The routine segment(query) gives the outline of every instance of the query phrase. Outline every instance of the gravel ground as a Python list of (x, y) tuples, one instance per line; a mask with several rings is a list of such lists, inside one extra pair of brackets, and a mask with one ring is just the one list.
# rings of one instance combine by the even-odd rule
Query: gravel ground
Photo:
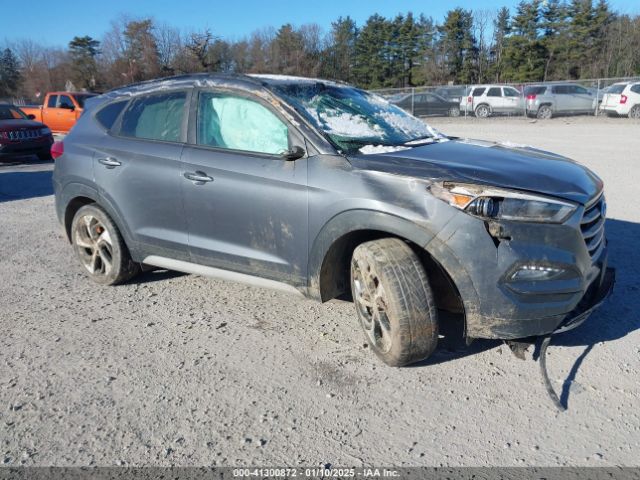
[(389, 465), (474, 466), (640, 465), (640, 427), (638, 370), (640, 359), (639, 211), (637, 205), (640, 141), (640, 125), (624, 119), (575, 118), (533, 123), (524, 119), (438, 119), (429, 122), (449, 134), (526, 143), (559, 152), (581, 161), (601, 175), (607, 184), (611, 262), (619, 271), (616, 291), (601, 310), (577, 330), (558, 336), (549, 351), (550, 376), (570, 407), (566, 413), (557, 412), (546, 395), (535, 361), (518, 361), (499, 342), (479, 341), (468, 348), (440, 349), (426, 364), (397, 370), (385, 366), (366, 348), (351, 304), (335, 301), (322, 305), (266, 290), (170, 272), (147, 273), (135, 283), (107, 288), (90, 283), (82, 274), (56, 221), (49, 183), (51, 164), (30, 162), (0, 168), (0, 465), (316, 465), (329, 463), (335, 466)]

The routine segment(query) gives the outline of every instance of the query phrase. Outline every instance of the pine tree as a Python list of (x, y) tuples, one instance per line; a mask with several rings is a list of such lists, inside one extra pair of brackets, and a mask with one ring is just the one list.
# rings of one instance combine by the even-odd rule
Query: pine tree
[(522, 82), (543, 80), (544, 75), (547, 51), (540, 36), (541, 26), (541, 18), (540, 14), (541, 0), (531, 0), (530, 2), (522, 1), (518, 4), (517, 13), (513, 18), (512, 27), (513, 34), (507, 39), (504, 51), (504, 80), (509, 81)]
[(73, 79), (74, 84), (82, 88), (89, 89), (95, 89), (97, 86), (98, 70), (96, 62), (96, 57), (99, 53), (100, 42), (89, 36), (80, 37), (76, 36), (69, 42), (69, 51), (72, 63)]
[(450, 80), (454, 80), (460, 83), (474, 83), (477, 79), (477, 60), (478, 52), (477, 43), (473, 33), (473, 19), (472, 12), (459, 8), (448, 12), (444, 23), (439, 29), (440, 33), (442, 53), (445, 59), (447, 70), (447, 74)]
[(385, 18), (377, 14), (369, 18), (359, 33), (356, 43), (356, 64), (354, 72), (357, 83), (364, 88), (381, 88), (391, 86), (388, 82), (389, 78), (389, 58), (387, 52), (389, 41), (389, 23)]
[(353, 81), (353, 70), (355, 62), (356, 50), (356, 43), (358, 34), (358, 30), (355, 21), (348, 16), (344, 18), (340, 16), (336, 21), (332, 23), (331, 36), (331, 45), (329, 48), (329, 64), (326, 68), (329, 77), (347, 82)]
[(157, 77), (161, 71), (159, 54), (156, 40), (153, 33), (154, 28), (152, 19), (145, 19), (138, 21), (131, 21), (127, 23), (124, 33), (125, 49), (125, 56), (124, 60), (127, 64), (128, 76), (131, 81), (138, 81), (145, 80)]
[(7, 48), (0, 53), (0, 98), (9, 97), (16, 95), (21, 83), (21, 76), (19, 68), (19, 63), (17, 58), (13, 53), (11, 49)]
[(494, 24), (493, 44), (490, 55), (490, 62), (492, 66), (490, 69), (491, 75), (497, 83), (502, 81), (504, 65), (503, 55), (506, 39), (510, 32), (510, 13), (508, 7), (502, 7), (498, 12)]

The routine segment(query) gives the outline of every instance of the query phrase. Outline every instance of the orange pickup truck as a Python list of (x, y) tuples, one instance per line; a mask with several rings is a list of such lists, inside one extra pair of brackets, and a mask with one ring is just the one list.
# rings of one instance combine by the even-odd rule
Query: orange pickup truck
[(30, 106), (20, 107), (22, 111), (32, 119), (43, 123), (49, 127), (54, 133), (68, 133), (80, 116), (84, 107), (85, 100), (98, 94), (84, 92), (50, 92), (46, 94), (43, 105), (39, 106)]

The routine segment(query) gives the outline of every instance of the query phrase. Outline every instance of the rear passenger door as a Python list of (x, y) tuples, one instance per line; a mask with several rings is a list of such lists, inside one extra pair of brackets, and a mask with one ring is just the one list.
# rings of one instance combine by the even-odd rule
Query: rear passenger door
[(524, 109), (524, 97), (519, 91), (512, 87), (503, 87), (503, 98), (505, 105), (505, 112), (512, 114), (521, 113)]
[[(161, 93), (139, 95), (130, 101), (94, 155), (94, 175), (102, 198), (119, 216), (136, 244), (136, 248), (143, 258), (149, 255), (157, 255), (184, 260), (188, 260), (188, 239), (187, 228), (181, 195), (181, 155), (186, 135), (186, 106), (190, 93), (186, 91), (170, 91)], [(104, 113), (101, 109), (96, 114), (96, 120)]]
[(554, 85), (552, 88), (552, 92), (554, 96), (555, 111), (561, 113), (570, 112), (572, 107), (572, 102), (570, 96), (569, 90), (569, 86), (565, 85)]
[(304, 140), (297, 131), (272, 105), (257, 97), (242, 92), (207, 90), (200, 90), (192, 101), (188, 146), (184, 150), (181, 183), (189, 232), (189, 244), (192, 261), (196, 263), (277, 280), (296, 285), (305, 285), (308, 251), (307, 156), (293, 161), (286, 160), (280, 155), (295, 145), (304, 146)]
[(506, 106), (502, 94), (502, 89), (499, 87), (492, 87), (488, 89), (486, 96), (488, 104), (489, 104), (493, 112), (498, 113), (504, 113)]

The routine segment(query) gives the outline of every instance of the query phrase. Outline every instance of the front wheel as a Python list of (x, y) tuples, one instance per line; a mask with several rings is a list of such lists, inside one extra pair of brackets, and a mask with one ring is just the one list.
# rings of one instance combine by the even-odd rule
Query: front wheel
[(386, 238), (361, 244), (354, 251), (351, 264), (351, 276), (352, 292), (357, 314), (369, 344), (378, 357), (391, 366), (403, 366), (426, 358), (436, 349), (438, 336), (438, 318), (432, 291), (424, 269), (418, 257), (404, 241), (394, 238)]
[(630, 119), (640, 119), (640, 105), (636, 105), (632, 107), (628, 115)]
[(94, 204), (90, 204), (80, 208), (75, 215), (71, 227), (71, 239), (76, 255), (89, 277), (97, 283), (105, 285), (113, 285), (124, 282), (140, 272), (140, 266), (131, 259), (129, 252), (119, 231), (111, 219), (103, 209)]
[(451, 108), (450, 109), (448, 115), (451, 117), (459, 117), (461, 113), (459, 107), (453, 107)]

